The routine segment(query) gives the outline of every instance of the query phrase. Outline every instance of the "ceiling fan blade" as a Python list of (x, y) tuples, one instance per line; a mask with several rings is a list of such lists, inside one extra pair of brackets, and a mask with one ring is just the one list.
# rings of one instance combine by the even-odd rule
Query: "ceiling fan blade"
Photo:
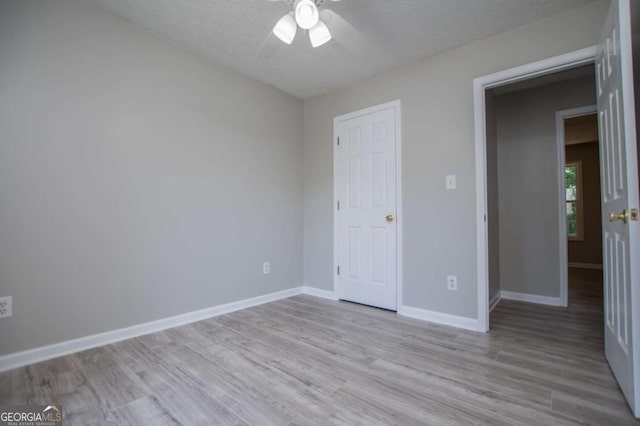
[(262, 59), (268, 59), (273, 56), (276, 52), (284, 43), (277, 38), (271, 30), (263, 42), (258, 55)]
[(323, 8), (320, 12), (321, 19), (323, 20), (329, 29), (335, 41), (351, 52), (356, 54), (361, 55), (371, 50), (373, 46), (356, 28), (338, 14), (331, 9)]

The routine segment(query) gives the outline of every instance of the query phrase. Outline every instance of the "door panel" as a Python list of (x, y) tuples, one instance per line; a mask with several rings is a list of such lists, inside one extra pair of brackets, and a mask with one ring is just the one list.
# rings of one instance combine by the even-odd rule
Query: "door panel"
[[(336, 132), (340, 142), (335, 151), (335, 184), (336, 198), (340, 206), (336, 215), (336, 262), (340, 269), (337, 288), (338, 298), (392, 310), (397, 308), (397, 272), (396, 191), (396, 112), (394, 107), (386, 107), (377, 111), (336, 122)], [(388, 214), (394, 216), (393, 221), (387, 221)]]
[(633, 337), (637, 330), (633, 330), (632, 306), (637, 310), (639, 277), (640, 237), (637, 220), (620, 215), (638, 207), (637, 156), (632, 76), (629, 0), (614, 0), (609, 11), (596, 61), (596, 70), (601, 154), (604, 272), (605, 354), (623, 393), (637, 415), (637, 372), (634, 365), (634, 355), (637, 351)]

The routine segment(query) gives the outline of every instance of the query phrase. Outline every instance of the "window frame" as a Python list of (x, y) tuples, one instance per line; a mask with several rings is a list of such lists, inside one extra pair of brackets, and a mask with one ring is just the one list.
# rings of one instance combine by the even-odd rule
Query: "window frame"
[[(565, 161), (565, 174), (566, 172), (566, 167), (576, 166), (576, 198), (575, 202), (576, 210), (576, 235), (574, 236), (569, 235), (569, 228), (567, 222), (567, 239), (570, 241), (584, 241), (584, 207), (582, 169), (582, 160), (571, 160), (569, 161)], [(567, 221), (567, 212), (566, 207), (570, 200), (567, 200), (566, 195), (566, 180), (565, 180), (563, 197), (564, 195), (565, 215), (565, 221)]]

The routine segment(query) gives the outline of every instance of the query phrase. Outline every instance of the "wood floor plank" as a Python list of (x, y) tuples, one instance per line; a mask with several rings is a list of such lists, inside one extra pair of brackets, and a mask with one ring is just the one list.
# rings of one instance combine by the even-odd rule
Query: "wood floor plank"
[[(179, 425), (180, 423), (154, 396), (145, 397), (118, 408), (113, 411), (115, 423), (121, 425), (128, 425), (133, 426), (145, 424), (151, 424), (160, 426), (171, 425)], [(206, 423), (200, 423), (204, 425)]]
[(603, 356), (602, 282), (597, 272), (578, 271), (570, 276), (570, 305), (567, 309), (502, 300), (491, 314), (491, 332), (484, 334), (431, 324), (362, 305), (301, 296), (286, 299), (33, 365), (0, 374), (0, 404), (57, 404), (62, 406), (68, 425), (184, 424), (189, 425), (363, 425), (388, 424), (480, 425), (489, 424), (520, 425), (623, 425), (640, 424), (631, 413)]
[(161, 365), (155, 367), (138, 375), (151, 391), (154, 399), (147, 401), (162, 408), (162, 412), (169, 414), (170, 420), (180, 424), (204, 425), (211, 424), (222, 424), (226, 425), (247, 424), (240, 417), (233, 412), (223, 403), (208, 393), (205, 383), (180, 366), (173, 365), (169, 366)]

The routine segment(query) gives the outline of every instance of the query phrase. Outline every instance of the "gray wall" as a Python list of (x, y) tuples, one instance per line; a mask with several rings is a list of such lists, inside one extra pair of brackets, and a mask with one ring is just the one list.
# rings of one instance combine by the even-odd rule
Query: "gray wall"
[[(471, 318), (477, 318), (477, 291), (475, 205), (475, 169), (472, 78), (597, 44), (609, 1), (599, 1), (441, 54), (412, 65), (400, 68), (365, 82), (306, 101), (304, 107), (304, 283), (331, 291), (333, 284), (333, 236), (332, 121), (335, 116), (395, 99), (402, 100), (404, 247), (404, 278), (403, 297), (406, 305)], [(457, 174), (458, 189), (450, 192), (445, 189), (446, 174)], [(446, 289), (446, 275), (458, 275), (458, 292), (451, 292)]]
[[(161, 39), (83, 1), (0, 1), (0, 295), (14, 296), (14, 317), (0, 321), (0, 355), (165, 317), (302, 285), (302, 103), (272, 88), (208, 62), (181, 47)], [(272, 261), (272, 275), (262, 276), (262, 261)]]
[(566, 161), (581, 161), (582, 167), (583, 206), (584, 234), (582, 240), (568, 240), (568, 262), (597, 264), (601, 266), (603, 262), (601, 202), (599, 146), (598, 142), (592, 142), (566, 146)]
[(492, 90), (488, 90), (485, 95), (486, 137), (486, 159), (487, 181), (487, 213), (488, 235), (489, 265), (489, 300), (491, 301), (501, 289), (500, 280), (500, 257), (499, 246), (500, 242), (499, 229), (499, 200), (498, 167), (497, 124), (495, 102), (495, 96)]
[(581, 78), (499, 96), (495, 100), (496, 109), (498, 152), (500, 279), (501, 291), (507, 291), (553, 297), (560, 297), (559, 279), (560, 273), (559, 231), (558, 216), (559, 206), (557, 149), (556, 138), (556, 111), (596, 104), (595, 79), (589, 76)]
[(638, 123), (640, 123), (640, 2), (636, 1), (631, 1), (632, 39), (633, 60), (634, 76), (634, 90), (635, 106), (638, 150), (637, 151), (639, 165), (640, 163), (640, 127)]

